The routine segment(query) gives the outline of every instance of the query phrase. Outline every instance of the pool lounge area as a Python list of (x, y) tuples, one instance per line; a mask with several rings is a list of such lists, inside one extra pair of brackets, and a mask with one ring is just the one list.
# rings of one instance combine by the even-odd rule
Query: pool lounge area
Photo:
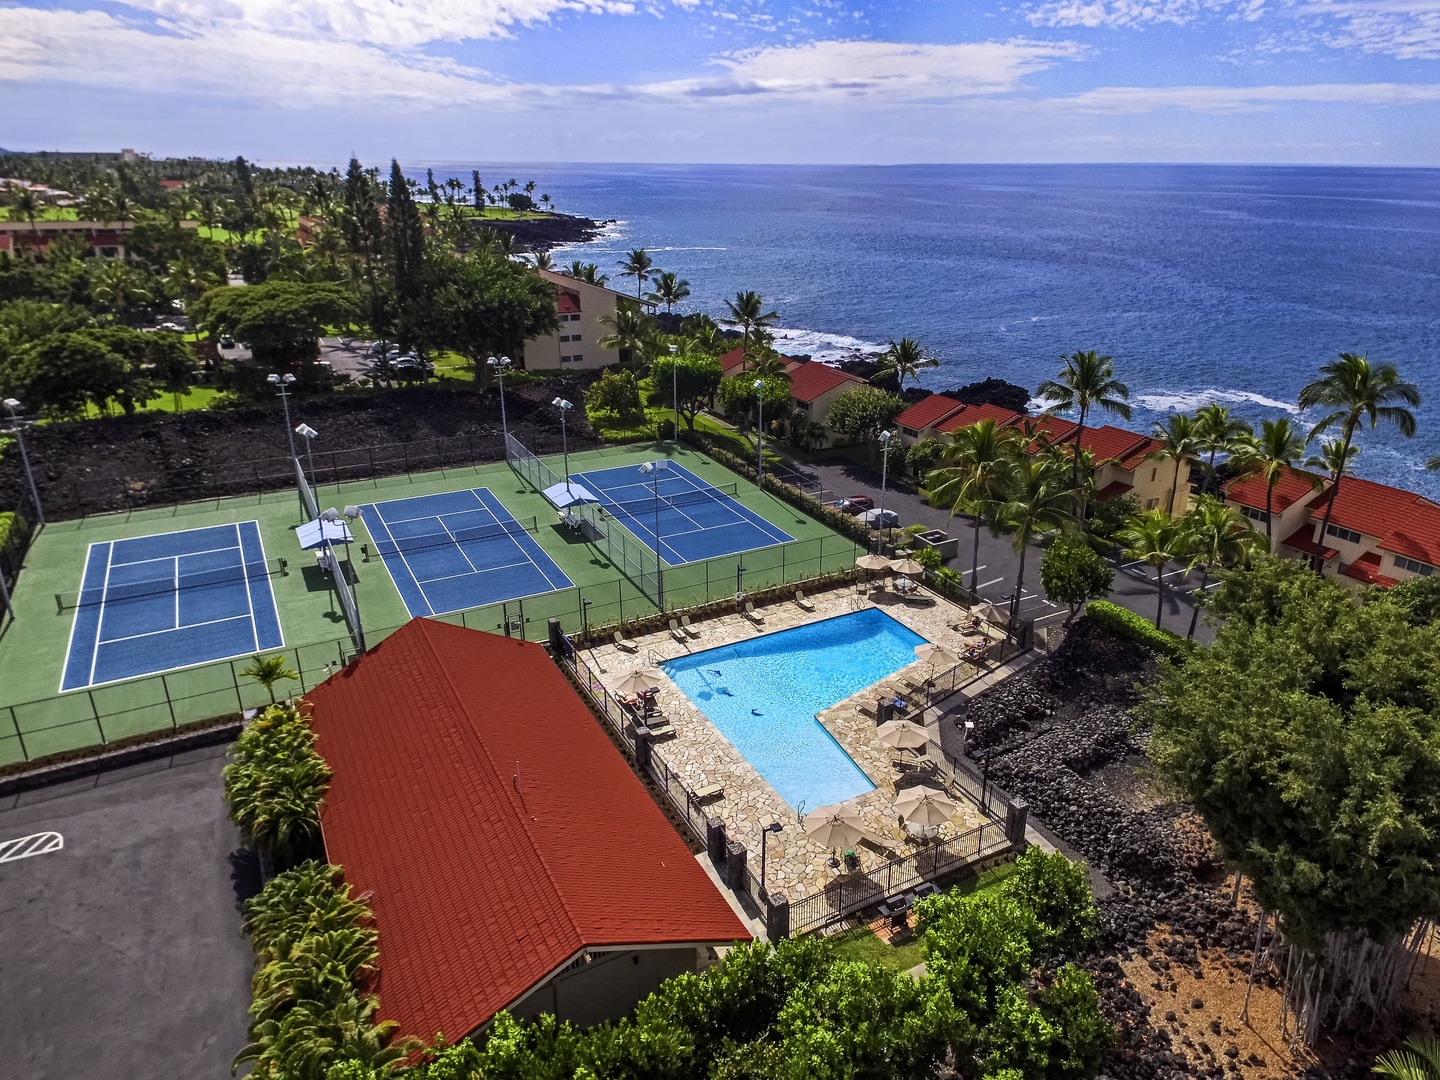
[[(788, 600), (758, 609), (759, 623), (731, 614), (696, 622), (682, 644), (669, 631), (637, 637), (623, 648), (612, 643), (583, 650), (581, 657), (603, 683), (614, 689), (637, 671), (652, 672), (666, 732), (656, 751), (692, 792), (707, 792), (704, 812), (724, 820), (728, 834), (748, 848), (752, 872), (758, 875), (762, 828), (779, 821), (782, 831), (768, 835), (767, 887), (792, 901), (823, 890), (838, 874), (830, 860), (843, 853), (818, 844), (805, 834), (799, 804), (809, 813), (830, 784), (850, 785), (853, 793), (839, 800), (861, 820), (870, 837), (853, 850), (864, 868), (916, 851), (924, 843), (904, 827), (893, 805), (898, 791), (916, 780), (895, 768), (896, 757), (919, 756), (883, 744), (877, 734), (876, 698), (909, 695), (938, 670), (914, 658), (914, 645), (928, 640), (954, 652), (998, 638), (998, 631), (963, 625), (965, 610), (928, 595), (903, 599), (892, 592), (862, 594), (845, 585), (807, 598), (805, 607)], [(812, 648), (827, 638), (845, 654), (847, 638), (863, 639), (885, 643), (860, 650), (865, 667), (821, 664), (822, 674), (797, 675), (795, 664), (779, 660), (780, 678), (764, 674), (768, 657), (794, 656), (796, 639)], [(984, 822), (978, 806), (955, 795), (958, 808), (942, 831), (947, 835), (969, 831)], [(776, 730), (759, 726), (776, 703), (742, 693), (779, 694), (788, 713)], [(734, 664), (753, 669), (736, 684)], [(931, 740), (940, 740), (934, 714), (929, 715)], [(832, 702), (827, 708), (809, 709), (819, 697)], [(805, 750), (828, 746), (830, 750), (812, 758)], [(1001, 677), (1004, 668), (983, 680)]]

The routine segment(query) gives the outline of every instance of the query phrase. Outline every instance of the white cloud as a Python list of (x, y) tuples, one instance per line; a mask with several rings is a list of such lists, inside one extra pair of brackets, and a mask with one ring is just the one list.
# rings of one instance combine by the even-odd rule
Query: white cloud
[(1366, 83), (1334, 83), (1330, 84), (1280, 85), (1240, 87), (1207, 86), (1151, 87), (1101, 87), (1047, 103), (1063, 110), (1119, 114), (1139, 114), (1166, 108), (1177, 108), (1210, 113), (1253, 111), (1284, 103), (1349, 104), (1368, 106), (1400, 106), (1440, 103), (1440, 84)]
[(1266, 0), (1051, 0), (1026, 9), (1026, 17), (1034, 25), (1052, 26), (1078, 26), (1090, 28), (1132, 28), (1154, 23), (1189, 24), (1204, 16), (1227, 10), (1249, 19), (1258, 18)]
[(1404, 59), (1440, 59), (1440, 0), (1307, 0), (1296, 5), (1297, 13), (1334, 25), (1335, 29), (1322, 31), (1321, 37), (1325, 44)]

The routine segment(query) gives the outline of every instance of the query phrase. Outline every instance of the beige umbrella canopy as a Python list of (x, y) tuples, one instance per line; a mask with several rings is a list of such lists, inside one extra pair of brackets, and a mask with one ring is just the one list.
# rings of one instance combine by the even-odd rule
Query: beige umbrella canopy
[(615, 693), (622, 697), (633, 697), (644, 691), (657, 688), (664, 677), (662, 673), (653, 669), (644, 669), (633, 672), (618, 683), (614, 689)]
[(856, 559), (856, 566), (861, 569), (871, 571), (887, 570), (891, 568), (891, 561), (885, 557), (877, 554), (868, 554)]
[(926, 746), (930, 737), (923, 727), (907, 720), (892, 720), (880, 726), (877, 731), (881, 741), (889, 746), (906, 749), (916, 749)]
[(947, 824), (959, 809), (958, 805), (939, 789), (924, 784), (904, 789), (897, 797), (893, 805), (904, 821), (921, 826), (937, 826)]
[(958, 663), (957, 657), (941, 646), (927, 642), (913, 648), (918, 661), (927, 663), (936, 666), (948, 666)]
[(903, 559), (898, 559), (888, 563), (891, 569), (900, 574), (919, 576), (924, 574), (925, 567), (917, 561), (908, 557)]
[(835, 849), (852, 849), (866, 833), (863, 829), (837, 812), (825, 814), (818, 810), (805, 816), (804, 832), (810, 839), (824, 847)]

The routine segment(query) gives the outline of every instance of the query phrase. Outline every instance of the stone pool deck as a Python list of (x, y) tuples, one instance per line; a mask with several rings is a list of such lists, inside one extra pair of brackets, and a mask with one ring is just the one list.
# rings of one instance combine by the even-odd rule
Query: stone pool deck
[[(758, 624), (736, 614), (696, 622), (682, 645), (668, 631), (632, 638), (633, 651), (611, 644), (583, 650), (581, 656), (609, 689), (637, 670), (655, 669), (660, 709), (675, 733), (655, 744), (657, 755), (693, 791), (711, 783), (723, 786), (723, 795), (704, 804), (707, 814), (724, 820), (730, 837), (746, 845), (752, 871), (759, 876), (762, 826), (778, 820), (784, 831), (769, 836), (766, 881), (769, 891), (795, 899), (820, 891), (838, 875), (826, 862), (837, 853), (806, 838), (799, 815), (663, 673), (657, 665), (667, 660), (876, 606), (927, 640), (958, 654), (968, 646), (998, 640), (1000, 632), (991, 626), (966, 633), (957, 628), (971, 618), (966, 610), (923, 589), (907, 599), (890, 591), (864, 592), (847, 585), (807, 597), (810, 611), (789, 600), (757, 609)], [(920, 755), (887, 747), (876, 737), (875, 699), (889, 696), (915, 697), (914, 688), (933, 677), (945, 682), (948, 670), (917, 662), (823, 711), (817, 717), (876, 787), (844, 804), (855, 808), (873, 837), (854, 848), (864, 869), (916, 850), (923, 843), (909, 836), (892, 805), (897, 783), (907, 784), (891, 761), (909, 756), (919, 763)], [(941, 835), (955, 835), (979, 826), (984, 820), (977, 806), (954, 790), (950, 795), (961, 806)], [(934, 709), (926, 713), (936, 754), (940, 742)], [(977, 674), (975, 665), (962, 664), (962, 672)]]

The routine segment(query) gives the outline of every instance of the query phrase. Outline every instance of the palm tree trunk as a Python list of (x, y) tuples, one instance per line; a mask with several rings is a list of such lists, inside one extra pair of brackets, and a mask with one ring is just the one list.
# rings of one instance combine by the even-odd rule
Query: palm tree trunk
[(1168, 513), (1172, 518), (1174, 514), (1175, 503), (1178, 492), (1178, 483), (1182, 460), (1177, 457), (1171, 495), (1169, 500)]
[[(1343, 473), (1344, 466), (1353, 437), (1354, 424), (1347, 422), (1344, 431), (1344, 438), (1342, 450), (1336, 471), (1332, 475), (1332, 488), (1326, 506), (1319, 537), (1319, 546), (1323, 549), (1336, 498)], [(1317, 553), (1312, 559), (1312, 567), (1318, 572), (1323, 573), (1324, 559), (1322, 554)]]
[(1209, 484), (1214, 472), (1214, 461), (1217, 451), (1212, 449), (1209, 455), (1205, 476), (1202, 480), (1202, 485), (1200, 491), (1201, 496), (1208, 491)]
[(1082, 407), (1080, 413), (1074, 441), (1072, 479), (1072, 485), (1080, 499), (1080, 517), (1083, 523), (1084, 515), (1083, 496), (1079, 496), (1080, 490), (1081, 445), (1086, 419), (1086, 409)]
[(1187, 638), (1193, 639), (1197, 627), (1199, 610), (1199, 599), (1203, 597), (1205, 588), (1208, 582), (1208, 575), (1209, 567), (1208, 563), (1202, 563), (1202, 579), (1199, 587), (1192, 596), (1192, 616), (1187, 634)]
[(1158, 630), (1163, 614), (1164, 589), (1163, 578), (1163, 571), (1164, 563), (1156, 563), (1157, 583), (1157, 608), (1155, 620), (1155, 625)]
[(1018, 616), (1018, 610), (1023, 592), (1023, 587), (1026, 556), (1028, 552), (1028, 542), (1021, 547), (1019, 565), (1014, 592), (1011, 602), (1010, 621), (1012, 627)]

